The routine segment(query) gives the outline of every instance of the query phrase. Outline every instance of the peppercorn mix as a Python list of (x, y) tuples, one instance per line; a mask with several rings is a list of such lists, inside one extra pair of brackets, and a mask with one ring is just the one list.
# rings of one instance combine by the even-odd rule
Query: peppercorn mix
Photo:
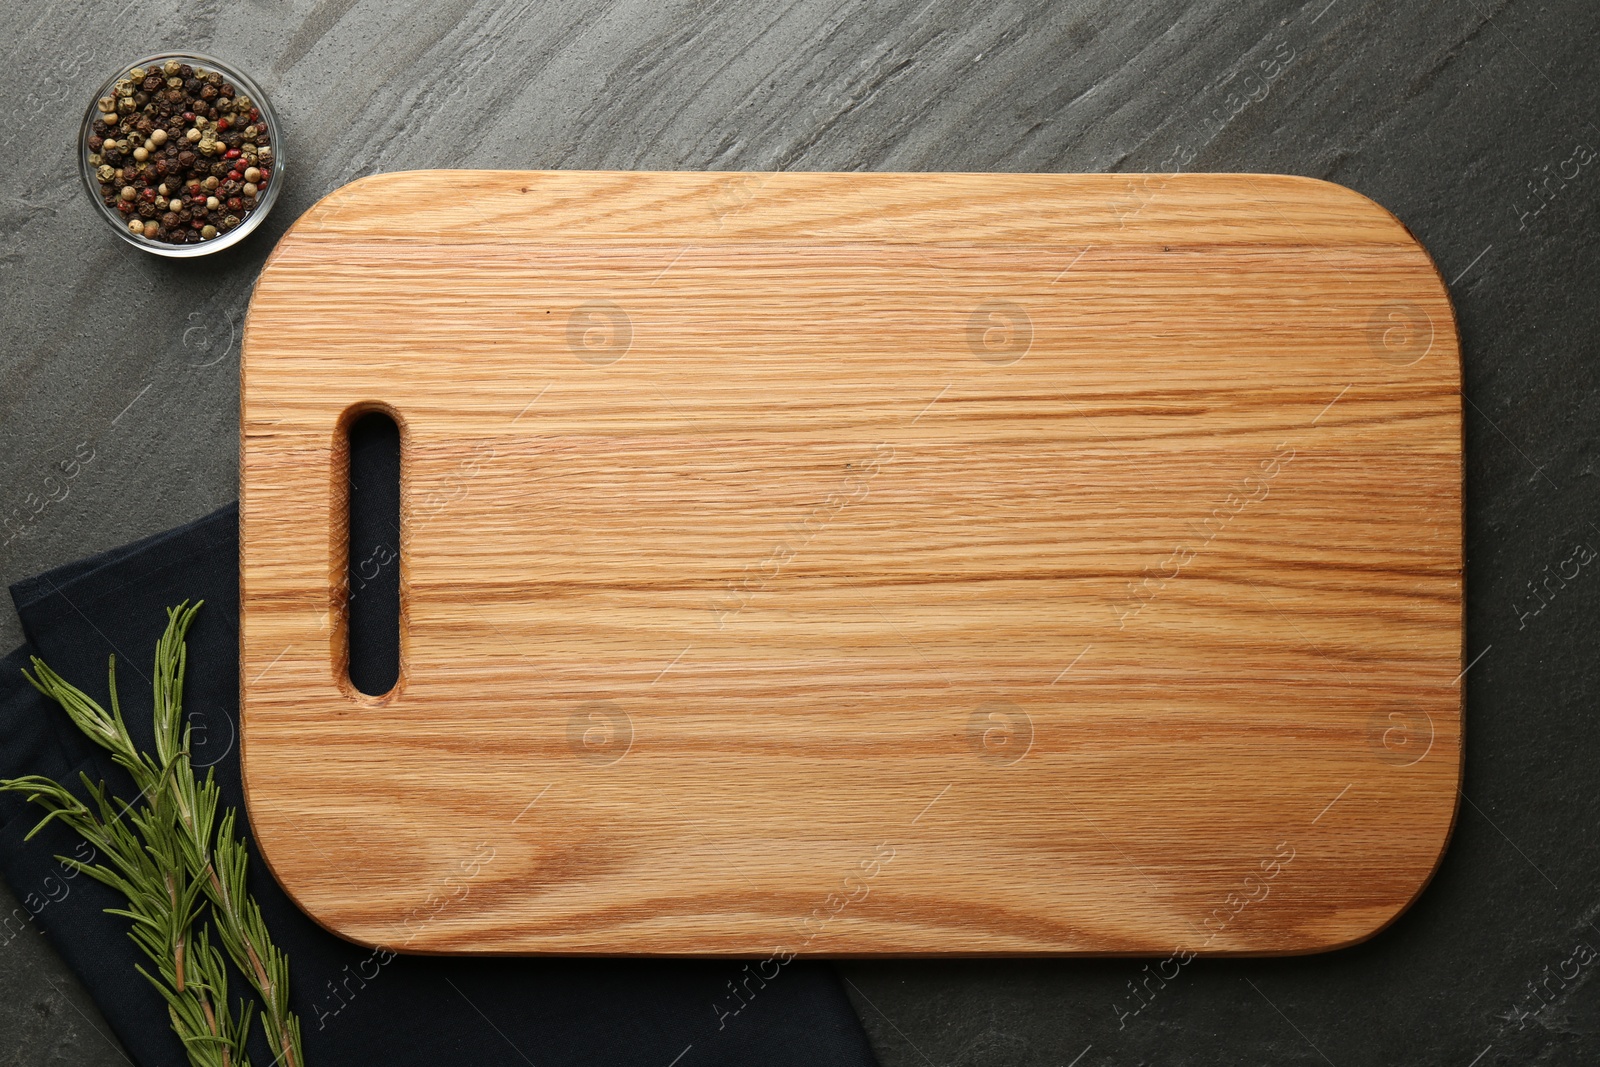
[(152, 240), (174, 244), (203, 243), (236, 228), (257, 206), (273, 175), (272, 133), (255, 103), (217, 72), (168, 59), (163, 65), (133, 68), (115, 82), (111, 95), (99, 99), (87, 146), (89, 163), (95, 170), (103, 203), (126, 219), (130, 233)]

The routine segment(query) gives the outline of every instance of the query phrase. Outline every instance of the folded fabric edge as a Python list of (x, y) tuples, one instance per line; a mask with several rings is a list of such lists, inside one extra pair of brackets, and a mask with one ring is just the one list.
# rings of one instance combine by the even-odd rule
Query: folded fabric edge
[(236, 526), (238, 519), (238, 502), (234, 501), (191, 522), (150, 535), (142, 539), (95, 554), (19, 580), (9, 587), (13, 602), (19, 614), (42, 599), (72, 587), (108, 567), (114, 566), (168, 542), (218, 523), (225, 523)]

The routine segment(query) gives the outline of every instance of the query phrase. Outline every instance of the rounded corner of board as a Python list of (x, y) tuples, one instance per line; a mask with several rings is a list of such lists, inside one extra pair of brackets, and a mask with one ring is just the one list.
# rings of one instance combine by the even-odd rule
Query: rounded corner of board
[(1421, 899), (1442, 867), (1458, 821), (1461, 774), (1459, 768), (1453, 780), (1450, 801), (1439, 813), (1440, 826), (1428, 829), (1428, 837), (1437, 842), (1430, 858), (1425, 859), (1413, 868), (1406, 892), (1380, 907), (1369, 908), (1346, 924), (1328, 930), (1320, 937), (1308, 938), (1307, 942), (1277, 955), (1316, 955), (1356, 948), (1380, 937), (1401, 921)]
[[(247, 785), (245, 803), (246, 813), (250, 820), (250, 830), (259, 858), (272, 878), (295, 908), (326, 932), (345, 941), (367, 948), (382, 949), (389, 947), (377, 940), (346, 928), (342, 919), (326, 910), (324, 899), (314, 891), (308, 892), (297, 876), (299, 871), (274, 862), (274, 855), (299, 855), (298, 849), (278, 841), (278, 831), (264, 830), (256, 818), (255, 806), (251, 800), (251, 791)], [(291, 828), (282, 832), (291, 835), (295, 832)], [(285, 847), (278, 848), (274, 842)]]
[(360, 176), (324, 194), (302, 213), (278, 240), (262, 269), (261, 275), (264, 279), (285, 250), (290, 248), (308, 233), (333, 227), (353, 203), (366, 200), (375, 187), (390, 186), (397, 181), (432, 173), (427, 171), (400, 171), (373, 174)]

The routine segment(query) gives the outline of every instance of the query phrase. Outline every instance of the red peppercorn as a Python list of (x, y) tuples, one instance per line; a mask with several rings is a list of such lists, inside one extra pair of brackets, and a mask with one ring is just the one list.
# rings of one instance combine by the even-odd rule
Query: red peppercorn
[(191, 111), (185, 111), (182, 116), (186, 122), (193, 122), (196, 117), (195, 113)]
[(157, 194), (155, 189), (147, 187), (143, 191), (142, 195), (145, 200), (150, 201), (155, 201)]
[(244, 206), (242, 198), (236, 197), (232, 197), (226, 202), (229, 209), (236, 212), (242, 210)]
[(234, 169), (229, 171), (226, 177), (228, 180), (237, 181), (242, 180), (242, 172), (237, 169)]
[(258, 120), (260, 117), (260, 112), (258, 107), (252, 107), (249, 112), (249, 116), (252, 121)]
[(236, 159), (240, 157), (241, 153), (240, 149), (236, 148), (231, 148), (225, 154), (227, 159)]
[(218, 120), (218, 130), (227, 130), (230, 126), (229, 120), (225, 118)]
[(125, 214), (132, 212), (133, 207), (132, 203), (119, 198), (117, 202), (117, 207), (119, 211)]

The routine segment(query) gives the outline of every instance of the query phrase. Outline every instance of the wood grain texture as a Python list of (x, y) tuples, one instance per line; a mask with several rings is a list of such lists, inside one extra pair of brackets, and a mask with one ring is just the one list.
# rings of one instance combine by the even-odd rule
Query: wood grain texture
[[(1461, 756), (1461, 408), (1457, 337), (1446, 292), (1425, 252), (1387, 212), (1348, 189), (1308, 179), (1253, 175), (919, 175), (416, 172), (362, 179), (320, 202), (282, 240), (258, 282), (242, 342), (241, 641), (244, 770), (255, 834), (275, 873), (306, 911), (347, 938), (411, 951), (657, 954), (1291, 953), (1366, 938), (1405, 908), (1434, 870), (1452, 825)], [(370, 405), (391, 409), (403, 431), (402, 682), (385, 698), (357, 695), (343, 676), (343, 419)]]

